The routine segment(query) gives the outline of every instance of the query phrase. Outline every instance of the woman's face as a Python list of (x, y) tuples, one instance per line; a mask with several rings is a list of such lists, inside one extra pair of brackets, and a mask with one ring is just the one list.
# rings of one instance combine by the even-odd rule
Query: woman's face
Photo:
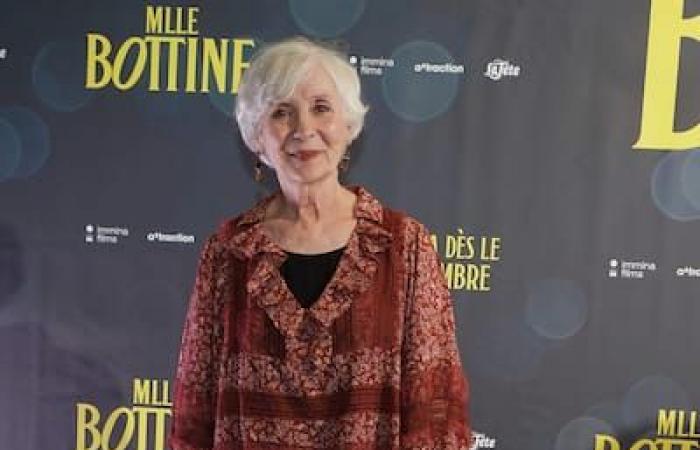
[(275, 171), (279, 180), (285, 182), (310, 183), (331, 176), (337, 177), (339, 163), (346, 150), (350, 137), (350, 132), (339, 95), (332, 79), (322, 67), (314, 64), (307, 74), (297, 86), (290, 98), (274, 103), (262, 119), (261, 133), (259, 142), (266, 161)]

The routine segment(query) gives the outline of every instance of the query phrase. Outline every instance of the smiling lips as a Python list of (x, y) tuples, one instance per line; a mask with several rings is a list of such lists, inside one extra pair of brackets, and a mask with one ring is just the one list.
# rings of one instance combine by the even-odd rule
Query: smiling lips
[(322, 151), (318, 150), (300, 150), (295, 153), (290, 156), (292, 156), (302, 161), (308, 161), (322, 154)]

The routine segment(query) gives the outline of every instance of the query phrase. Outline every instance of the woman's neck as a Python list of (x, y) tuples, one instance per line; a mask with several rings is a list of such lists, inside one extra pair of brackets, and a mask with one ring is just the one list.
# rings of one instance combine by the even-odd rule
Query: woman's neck
[(352, 215), (354, 203), (354, 195), (341, 185), (335, 177), (327, 177), (326, 179), (311, 183), (280, 183), (282, 195), (272, 211), (269, 211), (273, 217), (296, 223), (302, 226), (313, 226), (324, 222), (333, 221), (345, 215)]

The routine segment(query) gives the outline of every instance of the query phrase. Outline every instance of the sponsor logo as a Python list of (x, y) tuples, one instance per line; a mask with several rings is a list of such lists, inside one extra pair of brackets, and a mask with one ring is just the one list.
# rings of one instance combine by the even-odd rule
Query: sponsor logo
[(98, 244), (117, 244), (122, 239), (130, 237), (128, 228), (116, 226), (107, 226), (88, 224), (85, 227), (85, 242), (89, 244), (97, 243)]
[(496, 439), (489, 437), (485, 434), (474, 430), (472, 433), (472, 445), (469, 450), (490, 449), (496, 449)]
[(213, 92), (237, 94), (243, 71), (249, 66), (249, 58), (255, 45), (251, 38), (201, 37), (199, 28), (200, 6), (175, 6), (145, 5), (145, 27), (143, 36), (130, 36), (121, 42), (115, 42), (105, 35), (95, 32), (86, 33), (86, 66), (85, 89), (98, 90), (111, 86), (120, 91), (132, 90), (142, 79), (146, 81), (148, 92), (162, 92), (208, 93)]
[(656, 437), (646, 437), (638, 440), (629, 446), (623, 446), (617, 437), (605, 434), (595, 434), (594, 439), (594, 450), (687, 450), (700, 448), (700, 424), (698, 411), (690, 411), (670, 409), (670, 410), (663, 409), (658, 411)]
[(171, 415), (171, 406), (169, 384), (169, 380), (134, 378), (133, 383), (132, 407), (120, 406), (105, 414), (101, 414), (97, 406), (89, 403), (76, 403), (76, 450), (117, 449), (133, 448), (137, 450), (164, 450), (168, 419)]
[(676, 268), (676, 277), (700, 278), (700, 268), (696, 268), (689, 266), (685, 266)]
[(429, 62), (419, 62), (414, 65), (414, 73), (437, 73), (458, 74), (462, 74), (465, 72), (465, 68), (463, 64), (454, 64), (450, 62), (437, 64)]
[(611, 278), (636, 279), (644, 279), (647, 274), (657, 270), (656, 262), (623, 260), (615, 258), (609, 259), (608, 268), (608, 277)]
[(505, 77), (518, 77), (520, 74), (520, 66), (515, 65), (506, 60), (496, 58), (487, 64), (485, 74), (483, 75), (497, 82)]
[(384, 74), (385, 70), (393, 68), (395, 66), (395, 62), (392, 58), (374, 57), (369, 57), (358, 55), (350, 55), (349, 62), (358, 69), (360, 75), (373, 76), (380, 76)]
[(195, 236), (190, 234), (184, 234), (180, 232), (176, 233), (165, 233), (158, 231), (155, 231), (147, 233), (146, 238), (149, 242), (170, 243), (195, 244)]

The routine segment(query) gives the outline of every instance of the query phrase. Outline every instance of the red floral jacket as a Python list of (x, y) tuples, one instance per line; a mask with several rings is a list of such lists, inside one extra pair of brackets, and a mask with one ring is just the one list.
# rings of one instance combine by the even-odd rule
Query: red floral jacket
[(464, 449), (470, 448), (467, 383), (461, 368), (450, 296), (426, 228), (412, 218), (384, 207), (363, 188), (354, 188), (358, 198), (355, 210), (357, 223), (334, 275), (317, 302), (309, 309), (302, 308), (288, 289), (278, 269), (286, 257), (284, 251), (267, 237), (260, 224), (269, 198), (235, 219), (226, 222), (204, 245), (186, 319), (176, 376), (170, 445), (173, 450), (292, 449), (326, 448), (343, 449)]

